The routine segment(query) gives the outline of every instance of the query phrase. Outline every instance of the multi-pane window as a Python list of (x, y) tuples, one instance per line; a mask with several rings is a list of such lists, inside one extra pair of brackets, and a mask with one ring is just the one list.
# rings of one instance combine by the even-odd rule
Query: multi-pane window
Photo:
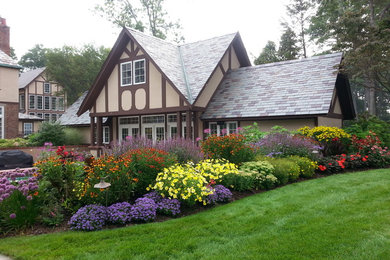
[(138, 60), (134, 61), (134, 84), (138, 84), (145, 83), (145, 59), (141, 59), (143, 60)]
[(37, 96), (37, 108), (38, 110), (42, 110), (43, 108), (43, 97), (41, 96)]
[(177, 137), (177, 127), (175, 126), (171, 126), (170, 129), (170, 137), (173, 138)]
[(36, 116), (40, 118), (43, 118), (43, 114), (41, 113), (37, 113)]
[(143, 116), (142, 119), (142, 123), (164, 123), (165, 121), (165, 117), (163, 116)]
[(19, 109), (24, 110), (25, 108), (25, 94), (20, 94), (19, 97)]
[(46, 121), (50, 121), (50, 114), (46, 113), (44, 115), (44, 120)]
[(221, 124), (218, 124), (214, 122), (211, 122), (210, 124), (209, 122), (209, 126), (211, 134), (215, 134), (219, 136), (222, 135), (231, 134), (236, 133), (237, 129), (237, 122), (229, 122)]
[(35, 95), (29, 95), (29, 109), (35, 109)]
[(0, 139), (4, 139), (4, 107), (2, 106), (0, 106)]
[(157, 141), (164, 140), (165, 138), (165, 128), (163, 127), (156, 127), (156, 139)]
[(138, 136), (139, 134), (139, 128), (133, 128), (131, 129), (132, 133), (132, 137), (134, 138)]
[(51, 84), (49, 83), (44, 83), (44, 93), (51, 93)]
[(151, 139), (152, 141), (153, 137), (153, 128), (151, 127), (145, 127), (145, 136), (147, 139)]
[(108, 126), (104, 126), (103, 129), (103, 142), (104, 144), (108, 144), (110, 142), (109, 138), (110, 134), (109, 132), (109, 128)]
[(60, 111), (64, 111), (64, 98), (62, 97), (58, 97), (58, 110)]
[(121, 125), (132, 124), (138, 124), (139, 122), (138, 117), (127, 117), (125, 118), (121, 118), (120, 117), (119, 122)]
[(121, 69), (120, 67), (121, 73), (121, 86), (127, 86), (132, 84), (132, 62), (124, 62), (126, 63), (121, 63)]
[(28, 135), (33, 133), (33, 123), (24, 123), (24, 135)]
[(57, 98), (55, 97), (51, 97), (51, 108), (52, 110), (56, 110), (56, 106)]
[(168, 115), (168, 119), (167, 117), (168, 123), (176, 123), (177, 121), (177, 115), (175, 114), (172, 114)]
[(34, 112), (30, 112), (29, 115), (31, 116), (35, 116), (35, 113)]
[(45, 96), (44, 99), (44, 109), (46, 110), (50, 110), (50, 97), (49, 96)]
[(122, 140), (126, 140), (126, 137), (129, 136), (129, 129), (127, 128), (122, 128), (121, 134), (122, 136)]
[(51, 114), (51, 122), (56, 122), (57, 120), (57, 114)]

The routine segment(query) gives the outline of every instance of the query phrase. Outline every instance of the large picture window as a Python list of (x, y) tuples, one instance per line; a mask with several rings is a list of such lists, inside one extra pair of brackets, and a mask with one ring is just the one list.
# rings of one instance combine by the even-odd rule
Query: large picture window
[(4, 110), (4, 106), (0, 106), (0, 139), (4, 139), (4, 112), (5, 114)]
[(138, 60), (134, 61), (134, 84), (140, 84), (145, 83), (145, 59), (141, 59), (143, 60)]
[(124, 62), (126, 63), (121, 63), (120, 73), (121, 75), (121, 86), (128, 86), (132, 84), (132, 62)]

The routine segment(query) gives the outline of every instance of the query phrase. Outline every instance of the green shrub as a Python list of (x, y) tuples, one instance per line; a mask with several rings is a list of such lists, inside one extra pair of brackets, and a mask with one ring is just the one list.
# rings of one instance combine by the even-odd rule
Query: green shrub
[(299, 176), (300, 172), (300, 169), (297, 163), (294, 162), (287, 158), (275, 158), (261, 157), (257, 157), (269, 162), (273, 165), (274, 169), (274, 171), (273, 175), (278, 179), (278, 183), (282, 185), (287, 183), (288, 181), (292, 181), (296, 180)]
[(242, 175), (242, 172), (253, 177), (254, 181), (254, 188), (257, 189), (268, 189), (272, 188), (277, 180), (277, 178), (273, 175), (274, 171), (274, 168), (272, 164), (266, 161), (253, 161), (251, 162), (247, 162), (242, 164), (240, 168)]
[(302, 177), (309, 178), (313, 176), (317, 168), (317, 164), (309, 159), (305, 157), (292, 156), (288, 158), (296, 163), (299, 167), (300, 171), (300, 176)]
[(25, 147), (30, 145), (29, 141), (27, 139), (19, 138), (16, 138), (12, 139), (0, 139), (0, 147)]
[(46, 142), (50, 142), (54, 145), (57, 146), (64, 145), (65, 141), (65, 139), (64, 126), (60, 125), (59, 123), (55, 123), (43, 122), (38, 133), (33, 134), (29, 136), (29, 142), (35, 145), (42, 146)]
[(228, 134), (230, 135), (222, 136), (212, 135), (202, 142), (201, 143), (201, 147), (202, 151), (207, 158), (214, 159), (225, 159), (232, 163), (239, 164), (249, 161), (253, 160), (255, 156), (254, 148), (250, 145), (246, 144), (246, 140), (244, 136), (240, 134)]
[(83, 140), (83, 137), (81, 133), (77, 129), (71, 128), (65, 128), (64, 131), (64, 144), (67, 145), (78, 145), (82, 144)]
[(251, 173), (250, 174), (242, 173), (244, 172), (240, 172), (237, 174), (230, 174), (232, 173), (225, 175), (222, 179), (221, 184), (230, 189), (237, 191), (248, 191), (254, 189), (255, 185), (255, 180)]
[(265, 132), (261, 131), (256, 122), (254, 122), (253, 125), (251, 125), (243, 127), (243, 129), (242, 133), (248, 143), (253, 143), (257, 142), (263, 138), (267, 133), (268, 132)]

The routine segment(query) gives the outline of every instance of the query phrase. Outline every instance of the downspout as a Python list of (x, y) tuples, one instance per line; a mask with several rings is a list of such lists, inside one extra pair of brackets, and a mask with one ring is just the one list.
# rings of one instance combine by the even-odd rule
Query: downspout
[(190, 103), (190, 105), (192, 105), (193, 100), (189, 85), (188, 80), (186, 69), (184, 63), (182, 54), (181, 50), (181, 46), (178, 46), (179, 53), (180, 57), (180, 61), (182, 66), (182, 69), (184, 77), (186, 87), (188, 96), (188, 100)]

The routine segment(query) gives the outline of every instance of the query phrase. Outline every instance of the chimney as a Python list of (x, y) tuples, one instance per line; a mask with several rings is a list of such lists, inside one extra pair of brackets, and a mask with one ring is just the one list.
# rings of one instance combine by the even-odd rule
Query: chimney
[(6, 24), (6, 19), (0, 17), (0, 49), (8, 55), (10, 55), (10, 26), (9, 28)]

